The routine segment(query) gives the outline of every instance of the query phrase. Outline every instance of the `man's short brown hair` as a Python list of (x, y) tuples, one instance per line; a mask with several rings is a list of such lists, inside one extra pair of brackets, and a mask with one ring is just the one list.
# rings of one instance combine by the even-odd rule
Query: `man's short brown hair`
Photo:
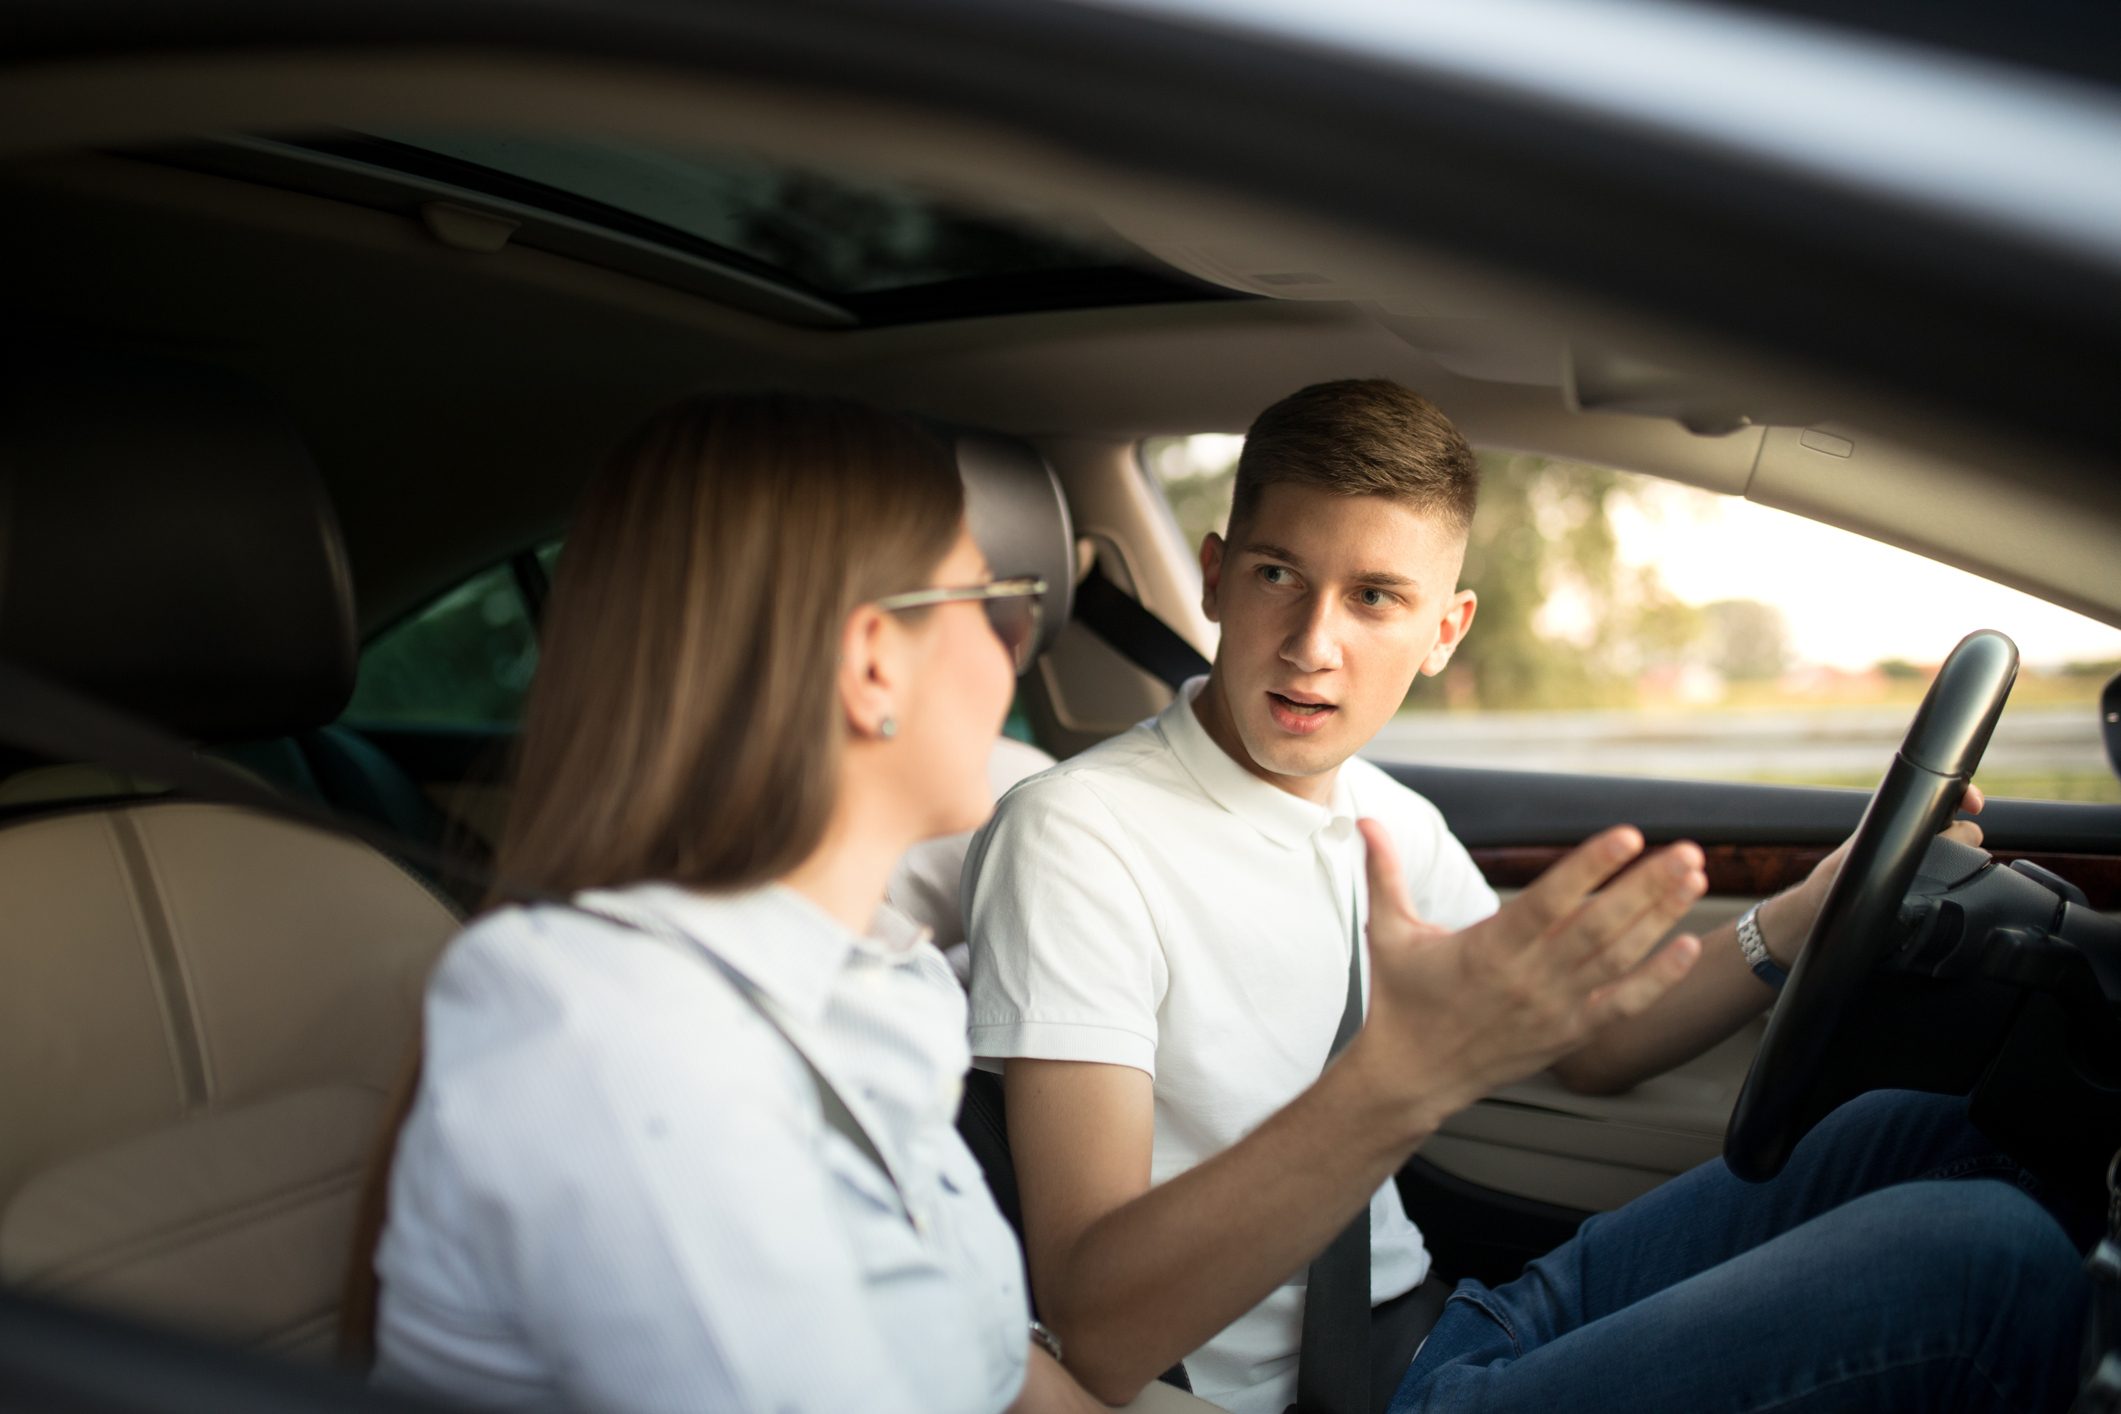
[(1462, 534), (1470, 527), (1477, 500), (1480, 468), (1470, 446), (1443, 413), (1421, 395), (1386, 379), (1349, 379), (1310, 385), (1262, 411), (1249, 430), (1237, 467), (1230, 520), (1231, 534), (1252, 515), (1263, 487), (1280, 482), (1311, 486), (1344, 495), (1384, 495), (1410, 503), (1415, 509), (1438, 516)]

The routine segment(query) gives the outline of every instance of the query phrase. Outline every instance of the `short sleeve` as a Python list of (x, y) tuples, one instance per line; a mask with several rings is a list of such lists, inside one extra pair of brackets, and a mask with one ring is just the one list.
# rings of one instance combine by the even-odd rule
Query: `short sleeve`
[(1117, 816), (1093, 788), (1068, 771), (1036, 778), (1005, 796), (993, 820), (975, 837), (964, 874), (964, 904), (971, 946), (970, 1039), (974, 1056), (989, 1061), (1023, 1058), (1093, 1061), (1131, 1066), (1154, 1075), (1158, 1036), (1157, 1015), (1169, 980), (1151, 901), (1125, 859), (1131, 842)]
[(1423, 919), (1456, 931), (1493, 915), (1500, 901), (1462, 843), (1450, 831), (1440, 811), (1424, 797), (1399, 783), (1380, 769), (1367, 765), (1359, 796), (1360, 807), (1387, 820), (1405, 867), (1410, 896)]
[(966, 934), (961, 907), (961, 883), (970, 836), (959, 834), (919, 842), (907, 851), (895, 869), (887, 887), (886, 901), (916, 925), (927, 927), (938, 950), (947, 950), (964, 941)]
[(1491, 916), (1499, 908), (1499, 900), (1462, 843), (1444, 827), (1439, 816), (1436, 823), (1433, 850), (1425, 877), (1410, 878), (1410, 892), (1422, 917), (1448, 929), (1458, 930)]

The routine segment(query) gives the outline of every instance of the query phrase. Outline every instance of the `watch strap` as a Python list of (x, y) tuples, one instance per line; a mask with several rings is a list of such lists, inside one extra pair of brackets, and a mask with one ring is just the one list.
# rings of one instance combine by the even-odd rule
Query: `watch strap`
[(1763, 905), (1756, 903), (1742, 914), (1736, 924), (1737, 939), (1742, 953), (1754, 974), (1769, 985), (1779, 990), (1787, 983), (1789, 973), (1777, 963), (1769, 952), (1757, 918)]

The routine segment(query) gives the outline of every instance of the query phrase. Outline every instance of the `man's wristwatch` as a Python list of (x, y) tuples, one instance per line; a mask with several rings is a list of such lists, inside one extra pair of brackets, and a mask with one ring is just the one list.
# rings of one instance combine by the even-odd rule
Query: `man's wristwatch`
[(1788, 972), (1775, 962), (1768, 950), (1757, 919), (1763, 904), (1756, 904), (1742, 914), (1736, 923), (1736, 934), (1741, 951), (1754, 974), (1773, 987), (1779, 989), (1788, 981)]
[(1032, 1344), (1045, 1351), (1057, 1364), (1064, 1363), (1062, 1345), (1058, 1336), (1042, 1323), (1033, 1319), (1029, 1324), (1029, 1334)]

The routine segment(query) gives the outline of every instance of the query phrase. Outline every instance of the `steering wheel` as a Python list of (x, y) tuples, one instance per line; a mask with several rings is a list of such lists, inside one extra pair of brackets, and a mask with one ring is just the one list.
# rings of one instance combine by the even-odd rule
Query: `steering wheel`
[(1724, 1149), (1725, 1163), (1738, 1178), (1759, 1183), (1775, 1176), (1810, 1129), (1852, 1094), (1830, 1074), (1827, 1060), (1838, 1030), (1860, 1022), (1848, 1010), (1864, 984), (1897, 944), (1897, 915), (1931, 842), (1959, 806), (2016, 678), (2019, 652), (2002, 633), (1981, 629), (1962, 640), (1940, 669), (1860, 823), (1841, 867), (1771, 1016), (1727, 1128)]

